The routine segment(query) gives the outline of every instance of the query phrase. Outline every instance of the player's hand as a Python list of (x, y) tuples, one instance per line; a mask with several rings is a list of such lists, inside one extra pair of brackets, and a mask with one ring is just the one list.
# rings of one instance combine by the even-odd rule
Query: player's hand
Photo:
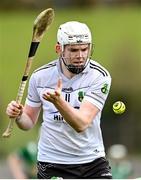
[(50, 93), (52, 92), (47, 92), (43, 93), (43, 97), (44, 99), (53, 103), (55, 103), (59, 100), (61, 96), (62, 86), (62, 80), (63, 79), (59, 78), (57, 84), (57, 86), (54, 92)]
[(11, 101), (8, 105), (6, 110), (6, 114), (10, 117), (8, 118), (16, 118), (20, 116), (22, 114), (23, 110), (23, 105), (19, 104), (15, 101)]

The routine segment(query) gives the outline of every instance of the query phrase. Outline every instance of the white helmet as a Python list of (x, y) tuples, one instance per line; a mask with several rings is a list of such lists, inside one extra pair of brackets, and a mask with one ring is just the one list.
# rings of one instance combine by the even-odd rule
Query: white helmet
[(61, 25), (60, 26), (58, 30), (57, 37), (57, 39), (58, 43), (62, 45), (63, 46), (69, 44), (81, 44), (92, 43), (92, 38), (91, 33), (87, 25), (86, 24), (75, 21), (69, 21), (71, 22), (67, 22)]

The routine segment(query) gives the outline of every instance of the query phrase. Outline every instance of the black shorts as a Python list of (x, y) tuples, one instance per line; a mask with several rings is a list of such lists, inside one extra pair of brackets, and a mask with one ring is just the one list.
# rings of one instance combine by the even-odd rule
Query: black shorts
[(81, 164), (57, 164), (53, 163), (39, 162), (38, 160), (37, 166), (38, 170), (37, 177), (39, 179), (57, 179), (55, 178), (64, 179), (112, 179), (111, 170), (109, 163), (104, 157), (102, 157), (93, 161), (93, 162)]

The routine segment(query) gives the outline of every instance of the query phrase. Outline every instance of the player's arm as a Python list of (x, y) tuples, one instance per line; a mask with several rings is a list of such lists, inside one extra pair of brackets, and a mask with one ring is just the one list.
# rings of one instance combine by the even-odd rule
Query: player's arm
[(43, 94), (43, 98), (53, 103), (59, 111), (60, 113), (63, 117), (68, 123), (69, 124), (78, 132), (81, 132), (85, 130), (91, 123), (93, 119), (97, 114), (99, 111), (99, 109), (91, 103), (87, 101), (83, 101), (80, 107), (80, 109), (77, 109), (73, 107), (67, 102), (64, 99), (61, 95), (62, 86), (62, 82), (60, 78), (57, 85), (57, 88), (55, 92), (53, 93), (48, 92)]
[(83, 101), (80, 107), (80, 109), (76, 109), (74, 108), (67, 102), (62, 98), (60, 98), (55, 104), (56, 107), (64, 118), (77, 132), (81, 132), (85, 130), (92, 122), (92, 121), (99, 111), (99, 110), (96, 106), (91, 103), (87, 101)]
[[(111, 79), (109, 78), (104, 78), (103, 78), (101, 83), (100, 81), (100, 86), (98, 83), (97, 88), (98, 89), (97, 91), (95, 87), (91, 87), (91, 88), (84, 99), (81, 104), (79, 109), (76, 109), (73, 107), (67, 102), (64, 99), (61, 95), (62, 86), (62, 82), (60, 78), (58, 81), (58, 82), (56, 90), (55, 89), (54, 93), (47, 92), (43, 94), (43, 98), (48, 101), (52, 102), (56, 107), (59, 111), (65, 120), (66, 121), (78, 132), (81, 132), (85, 130), (91, 124), (93, 120), (96, 116), (98, 112), (102, 110), (103, 107), (108, 94), (111, 82)], [(104, 86), (106, 81), (108, 84), (108, 88), (106, 92), (107, 93), (102, 93), (101, 89), (103, 88), (103, 84)], [(96, 100), (99, 98), (100, 98), (100, 100)]]
[(11, 101), (8, 105), (6, 111), (6, 112), (10, 119), (11, 118), (16, 118), (16, 122), (19, 128), (23, 130), (28, 130), (32, 128), (36, 123), (40, 112), (40, 107), (32, 107), (26, 104), (24, 107), (21, 105), (20, 105), (15, 101)]
[(40, 111), (40, 107), (32, 107), (26, 104), (24, 107), (22, 115), (17, 118), (16, 122), (19, 128), (23, 130), (28, 130), (32, 128), (33, 128), (33, 127), (36, 123), (37, 122)]
[(37, 122), (41, 107), (40, 99), (36, 86), (36, 82), (35, 73), (33, 73), (30, 78), (29, 82), (28, 93), (26, 100), (25, 106), (24, 106), (22, 115), (20, 116), (19, 117), (16, 122), (19, 128), (24, 130), (28, 130), (32, 128), (36, 123)]

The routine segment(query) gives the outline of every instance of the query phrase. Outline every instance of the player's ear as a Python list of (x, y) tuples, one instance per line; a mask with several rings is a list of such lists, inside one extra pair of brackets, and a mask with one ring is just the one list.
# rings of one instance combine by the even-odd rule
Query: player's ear
[(55, 45), (55, 50), (58, 55), (60, 55), (62, 51), (61, 45), (58, 43)]

